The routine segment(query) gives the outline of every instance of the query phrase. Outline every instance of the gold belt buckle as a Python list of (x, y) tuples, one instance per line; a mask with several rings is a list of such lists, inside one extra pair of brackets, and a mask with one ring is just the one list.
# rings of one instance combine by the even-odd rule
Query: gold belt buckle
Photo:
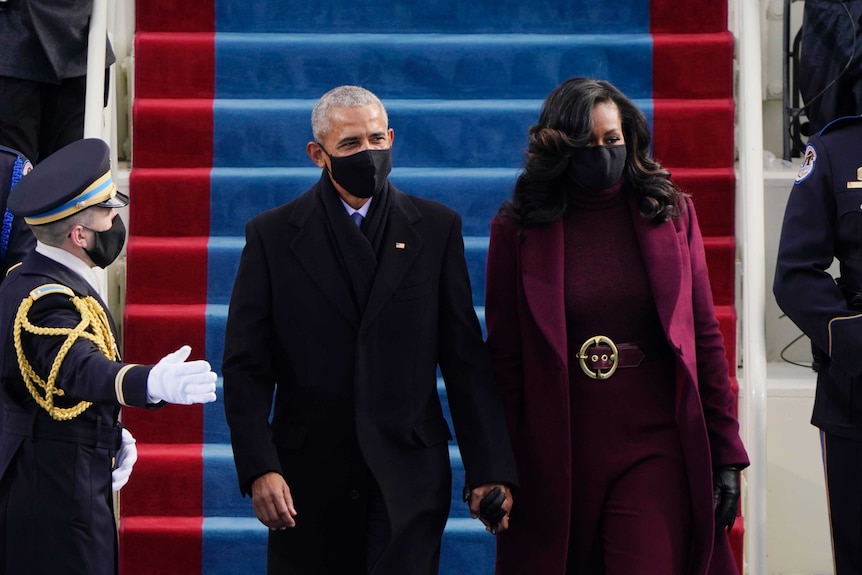
[[(608, 336), (598, 335), (587, 339), (581, 347), (578, 356), (580, 366), (582, 370), (588, 377), (599, 380), (607, 379), (613, 375), (617, 368), (619, 363), (619, 356), (617, 348), (615, 344)], [(594, 364), (600, 361), (606, 363), (609, 359), (613, 364), (603, 373), (600, 367), (595, 370), (590, 369), (587, 364), (588, 359)], [(589, 353), (590, 348), (603, 344), (607, 345), (611, 351), (610, 356), (603, 354), (600, 356), (596, 353)]]

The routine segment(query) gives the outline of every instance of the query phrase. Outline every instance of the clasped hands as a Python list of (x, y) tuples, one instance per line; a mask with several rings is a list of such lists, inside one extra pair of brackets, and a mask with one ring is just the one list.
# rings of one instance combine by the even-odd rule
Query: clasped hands
[(496, 535), (508, 529), (509, 525), (509, 514), (512, 507), (513, 499), (509, 488), (502, 484), (486, 484), (472, 489), (465, 485), (463, 496), (464, 500), (469, 506), (471, 517), (474, 519), (478, 518), (485, 526), (486, 530), (491, 534)]

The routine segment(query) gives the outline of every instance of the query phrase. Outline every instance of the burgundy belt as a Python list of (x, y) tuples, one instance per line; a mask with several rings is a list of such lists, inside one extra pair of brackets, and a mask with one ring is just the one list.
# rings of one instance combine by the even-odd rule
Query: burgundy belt
[(618, 368), (638, 367), (645, 357), (644, 346), (636, 343), (616, 343), (606, 336), (598, 335), (587, 339), (581, 347), (577, 357), (580, 367), (587, 376), (597, 380), (606, 379), (612, 376)]

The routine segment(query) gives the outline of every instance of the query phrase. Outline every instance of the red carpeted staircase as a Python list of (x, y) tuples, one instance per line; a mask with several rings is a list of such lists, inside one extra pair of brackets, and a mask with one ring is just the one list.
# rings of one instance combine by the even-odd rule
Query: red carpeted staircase
[[(509, 195), (522, 158), (528, 126), (535, 122), (543, 97), (563, 79), (580, 74), (610, 79), (642, 107), (654, 130), (654, 154), (695, 201), (706, 241), (713, 292), (732, 367), (736, 361), (736, 316), (734, 308), (734, 110), (732, 80), (732, 38), (726, 27), (726, 3), (720, 0), (621, 0), (611, 3), (588, 0), (543, 0), (528, 3), (512, 0), (365, 2), (298, 3), (291, 0), (167, 0), (137, 3), (130, 222), (124, 348), (126, 361), (150, 363), (188, 342), (195, 357), (206, 357), (219, 371), (227, 306), (248, 218), (303, 192), (320, 175), (303, 152), (310, 135), (310, 110), (315, 100), (332, 86), (349, 83), (363, 85), (381, 96), (397, 134), (392, 179), (403, 190), (440, 200), (461, 212), (476, 307), (482, 319), (488, 224), (498, 205)], [(253, 518), (250, 501), (239, 496), (221, 402), (203, 407), (168, 407), (157, 412), (126, 408), (122, 418), (138, 440), (139, 459), (129, 484), (121, 493), (120, 556), (122, 575), (264, 573), (266, 529)], [(455, 475), (451, 516), (444, 538), (441, 574), (492, 574), (494, 540), (469, 519), (457, 497), (462, 472), (456, 443), (450, 449)], [(732, 535), (738, 563), (742, 564), (743, 518), (738, 519)]]

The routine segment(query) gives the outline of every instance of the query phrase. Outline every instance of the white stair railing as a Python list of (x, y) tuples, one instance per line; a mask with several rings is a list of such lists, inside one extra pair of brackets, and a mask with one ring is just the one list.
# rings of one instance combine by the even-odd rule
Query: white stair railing
[(763, 16), (760, 0), (730, 0), (730, 28), (734, 32), (738, 70), (737, 97), (737, 135), (738, 173), (736, 193), (737, 223), (736, 236), (742, 258), (742, 335), (741, 418), (743, 436), (752, 464), (746, 472), (745, 511), (747, 572), (751, 575), (764, 575), (768, 574), (766, 551), (767, 445), (767, 389), (765, 302), (765, 268), (762, 94), (761, 28)]

